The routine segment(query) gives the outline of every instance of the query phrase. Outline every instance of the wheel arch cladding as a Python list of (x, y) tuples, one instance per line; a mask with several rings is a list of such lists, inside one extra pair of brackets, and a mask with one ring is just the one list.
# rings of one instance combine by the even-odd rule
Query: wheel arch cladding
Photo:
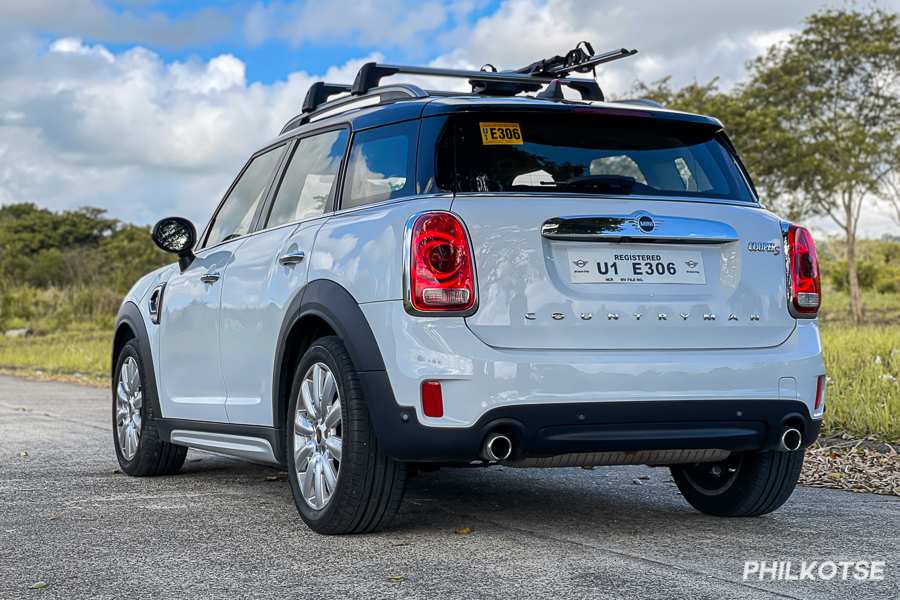
[(115, 371), (117, 359), (123, 347), (132, 339), (137, 340), (146, 380), (143, 385), (148, 389), (154, 417), (158, 418), (162, 417), (158, 400), (155, 371), (148, 334), (143, 318), (137, 305), (130, 301), (126, 301), (122, 305), (117, 315), (113, 343), (111, 367), (111, 383), (113, 395), (115, 392)]
[(361, 372), (385, 370), (383, 359), (373, 333), (358, 303), (351, 293), (342, 286), (330, 280), (321, 279), (309, 282), (289, 305), (278, 338), (273, 377), (273, 421), (278, 429), (284, 427), (290, 387), (296, 362), (314, 340), (325, 335), (336, 335), (342, 340), (357, 370)]

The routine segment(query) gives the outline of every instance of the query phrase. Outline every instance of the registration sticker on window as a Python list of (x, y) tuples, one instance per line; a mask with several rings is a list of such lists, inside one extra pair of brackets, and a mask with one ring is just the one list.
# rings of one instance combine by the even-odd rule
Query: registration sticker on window
[(519, 123), (489, 122), (479, 122), (483, 145), (519, 145), (523, 144), (523, 139)]

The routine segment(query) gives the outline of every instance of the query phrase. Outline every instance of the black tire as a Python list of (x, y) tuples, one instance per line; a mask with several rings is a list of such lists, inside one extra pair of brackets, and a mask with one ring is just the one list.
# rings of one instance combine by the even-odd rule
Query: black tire
[[(132, 339), (124, 345), (116, 360), (116, 367), (113, 373), (112, 384), (112, 426), (115, 451), (121, 470), (128, 475), (141, 477), (146, 476), (169, 475), (177, 473), (183, 465), (187, 452), (187, 448), (162, 441), (157, 428), (153, 406), (158, 403), (158, 398), (151, 398), (152, 390), (142, 383), (147, 381), (147, 373), (142, 360), (137, 339)], [(142, 400), (140, 408), (141, 430), (136, 452), (129, 460), (123, 452), (119, 438), (117, 424), (117, 389), (120, 383), (123, 363), (130, 358), (135, 360), (140, 377)]]
[[(373, 532), (386, 526), (399, 508), (405, 488), (407, 473), (406, 465), (388, 457), (382, 452), (371, 424), (367, 405), (357, 372), (345, 347), (338, 337), (330, 336), (315, 340), (296, 365), (287, 414), (286, 439), (288, 478), (298, 511), (306, 524), (316, 532), (329, 535)], [(294, 419), (303, 379), (310, 367), (317, 363), (325, 363), (335, 376), (341, 405), (341, 428), (342, 450), (337, 480), (330, 499), (321, 510), (314, 509), (302, 495), (294, 457)]]
[(683, 496), (696, 510), (711, 515), (729, 517), (752, 517), (769, 513), (777, 509), (789, 498), (797, 483), (804, 460), (805, 450), (792, 452), (753, 452), (735, 453), (723, 462), (691, 465), (675, 465), (671, 467), (672, 476)]

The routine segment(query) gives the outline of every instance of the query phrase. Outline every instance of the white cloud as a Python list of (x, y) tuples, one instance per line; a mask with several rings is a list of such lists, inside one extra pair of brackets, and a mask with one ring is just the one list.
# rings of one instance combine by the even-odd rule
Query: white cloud
[[(297, 113), (309, 83), (322, 77), (300, 72), (291, 74), (286, 80), (269, 85), (246, 82), (244, 62), (227, 53), (208, 60), (167, 63), (151, 51), (139, 47), (114, 54), (102, 46), (88, 46), (74, 38), (58, 39), (36, 55), (29, 55), (32, 44), (3, 48), (19, 60), (0, 74), (0, 86), (11, 91), (0, 96), (0, 203), (28, 201), (59, 209), (89, 204), (108, 208), (116, 217), (148, 223), (167, 213), (185, 214), (202, 224), (249, 153), (277, 134), (285, 122)], [(372, 55), (330, 70), (325, 76), (348, 81), (364, 61), (381, 59)]]

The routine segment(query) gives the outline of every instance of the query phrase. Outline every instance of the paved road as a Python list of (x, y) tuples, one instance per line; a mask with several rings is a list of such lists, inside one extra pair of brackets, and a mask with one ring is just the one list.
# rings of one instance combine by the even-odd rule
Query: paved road
[[(759, 519), (725, 520), (695, 514), (678, 495), (666, 470), (631, 467), (547, 470), (484, 469), (446, 470), (417, 477), (412, 482), (395, 526), (389, 531), (369, 536), (325, 537), (311, 533), (298, 518), (284, 476), (277, 470), (192, 451), (181, 475), (139, 480), (119, 474), (113, 454), (106, 395), (101, 389), (0, 377), (0, 598), (246, 598), (250, 597), (447, 598), (587, 597), (592, 598), (900, 598), (900, 501), (894, 498), (801, 488), (776, 514)], [(743, 565), (746, 559), (818, 560), (861, 559), (888, 561), (884, 582), (742, 582)], [(28, 588), (39, 580), (50, 585), (41, 591)], [(461, 526), (473, 529), (468, 535), (454, 533)]]

